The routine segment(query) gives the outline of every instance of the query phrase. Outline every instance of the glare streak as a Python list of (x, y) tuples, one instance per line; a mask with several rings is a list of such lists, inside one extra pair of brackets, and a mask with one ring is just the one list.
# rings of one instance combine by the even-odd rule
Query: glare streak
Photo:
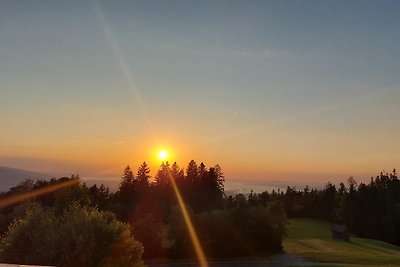
[(214, 138), (201, 144), (204, 145), (224, 141), (224, 140), (238, 137), (250, 134), (254, 132), (266, 129), (278, 125), (289, 123), (328, 111), (343, 108), (352, 105), (355, 101), (359, 101), (361, 99), (366, 99), (379, 96), (379, 92), (372, 92), (370, 93), (364, 94), (361, 96), (359, 96), (348, 98), (343, 101), (335, 102), (328, 105), (322, 106), (304, 111), (295, 113), (285, 117), (275, 120), (267, 122), (261, 122), (260, 124), (241, 130), (235, 132), (231, 132)]
[(186, 225), (193, 245), (200, 265), (202, 267), (208, 267), (208, 265), (204, 252), (202, 248), (196, 232), (187, 210), (185, 204), (178, 188), (174, 179), (171, 174), (170, 172), (169, 174), (169, 178), (171, 182), (173, 188), (182, 214)]
[(100, 21), (105, 35), (111, 46), (114, 54), (116, 58), (121, 70), (123, 75), (127, 80), (130, 87), (134, 95), (136, 101), (148, 127), (151, 131), (154, 137), (156, 137), (156, 135), (148, 114), (147, 112), (138, 88), (136, 86), (129, 67), (121, 50), (116, 39), (113, 34), (109, 25), (102, 11), (100, 4), (96, 1), (94, 1), (95, 10)]
[(38, 196), (57, 191), (58, 190), (69, 187), (79, 184), (79, 179), (71, 179), (69, 180), (64, 182), (53, 184), (50, 185), (45, 187), (32, 190), (28, 192), (25, 192), (10, 196), (0, 200), (0, 207), (3, 207), (21, 202), (31, 198), (38, 197)]

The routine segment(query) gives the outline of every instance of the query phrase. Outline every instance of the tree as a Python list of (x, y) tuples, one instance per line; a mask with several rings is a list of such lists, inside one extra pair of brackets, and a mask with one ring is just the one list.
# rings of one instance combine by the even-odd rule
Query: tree
[(145, 258), (153, 258), (163, 256), (162, 241), (162, 234), (163, 226), (152, 214), (148, 213), (143, 216), (132, 223), (132, 230), (136, 239), (140, 241), (143, 245), (145, 249), (143, 256)]
[(224, 192), (224, 177), (221, 169), (219, 165), (214, 166), (216, 167), (210, 167), (206, 175), (205, 186), (205, 191), (207, 199), (210, 203), (210, 205), (209, 209), (222, 208), (223, 204)]
[(59, 227), (59, 223), (53, 212), (45, 210), (37, 204), (36, 204), (27, 211), (25, 216), (16, 220), (10, 226), (5, 238), (0, 241), (0, 257), (2, 262), (24, 264), (31, 264), (54, 265), (57, 261), (58, 256), (57, 251), (58, 245), (56, 235)]
[(114, 215), (110, 213), (104, 213), (89, 207), (82, 207), (74, 203), (67, 208), (63, 214), (58, 216), (50, 209), (45, 209), (37, 205), (28, 210), (24, 217), (14, 222), (6, 236), (0, 242), (0, 258), (3, 262), (23, 264), (52, 265), (64, 267), (81, 266), (142, 266), (141, 257), (143, 250), (142, 245), (132, 237), (128, 226), (116, 220)]
[(122, 179), (120, 185), (120, 189), (121, 191), (121, 187), (132, 185), (134, 182), (134, 178), (133, 171), (131, 169), (129, 165), (127, 165), (121, 178)]
[(319, 204), (319, 216), (324, 219), (330, 220), (331, 221), (334, 219), (336, 202), (336, 197), (337, 193), (336, 186), (329, 182), (328, 182), (322, 192), (322, 195)]
[(102, 183), (99, 187), (95, 184), (89, 188), (89, 194), (92, 204), (99, 208), (101, 210), (107, 209), (106, 208), (108, 204), (109, 204), (111, 195), (108, 187), (104, 186)]
[[(121, 182), (119, 188), (119, 192), (117, 192), (120, 201), (125, 204), (127, 210), (131, 209), (135, 204), (137, 200), (137, 188), (137, 182), (129, 165), (125, 168), (125, 169), (123, 174), (121, 178)], [(127, 214), (124, 215), (127, 216)]]
[(218, 164), (214, 166), (214, 171), (216, 179), (216, 181), (218, 188), (219, 191), (224, 192), (224, 181), (225, 183), (224, 175), (222, 171), (222, 169), (219, 164)]
[(171, 171), (170, 166), (168, 162), (162, 162), (162, 163), (155, 177), (155, 182), (157, 187), (162, 188), (163, 188), (167, 187), (170, 183), (169, 179), (170, 177)]
[(139, 167), (136, 178), (138, 181), (139, 187), (142, 189), (147, 188), (149, 185), (149, 179), (152, 177), (148, 174), (150, 174), (150, 169), (146, 163), (147, 162), (143, 162), (141, 166)]
[(190, 182), (197, 182), (199, 176), (198, 172), (198, 168), (196, 162), (193, 160), (191, 160), (188, 165), (188, 166), (186, 170), (186, 177), (189, 183)]
[(198, 167), (198, 174), (200, 182), (204, 183), (206, 179), (207, 181), (207, 178), (208, 172), (206, 167), (204, 163), (202, 161)]
[(81, 185), (77, 184), (75, 185), (67, 188), (56, 193), (56, 194), (53, 207), (54, 207), (55, 212), (58, 214), (62, 213), (64, 209), (70, 205), (72, 203), (79, 203), (79, 205), (84, 206), (91, 206), (91, 202), (89, 193), (89, 189), (85, 186), (87, 185)]
[(133, 238), (129, 226), (117, 221), (112, 213), (106, 212), (100, 212), (93, 208), (82, 207), (72, 204), (60, 218), (60, 237), (59, 244), (61, 244), (60, 266), (142, 266), (141, 257), (143, 252), (143, 248), (141, 244)]
[(184, 170), (179, 167), (177, 163), (178, 162), (174, 162), (171, 168), (171, 174), (173, 178), (176, 182), (180, 189), (182, 189), (183, 186), (184, 188)]

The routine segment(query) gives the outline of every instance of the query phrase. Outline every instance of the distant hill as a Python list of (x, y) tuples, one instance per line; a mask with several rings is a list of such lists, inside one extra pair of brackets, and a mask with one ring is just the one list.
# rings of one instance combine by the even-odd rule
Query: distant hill
[(0, 166), (0, 191), (6, 191), (10, 188), (17, 185), (17, 184), (26, 179), (34, 179), (32, 180), (41, 179), (47, 179), (51, 178), (51, 176), (47, 174), (39, 173), (25, 170), (6, 167), (4, 167)]

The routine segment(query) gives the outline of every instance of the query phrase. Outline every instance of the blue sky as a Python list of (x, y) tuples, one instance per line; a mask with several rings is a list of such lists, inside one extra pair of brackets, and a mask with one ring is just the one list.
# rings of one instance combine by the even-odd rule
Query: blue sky
[(0, 132), (0, 157), (12, 159), (16, 167), (35, 167), (18, 164), (18, 158), (40, 158), (79, 163), (65, 164), (64, 169), (78, 168), (90, 176), (99, 165), (105, 165), (114, 170), (128, 163), (139, 165), (142, 160), (152, 161), (153, 150), (163, 146), (173, 150), (174, 159), (184, 165), (192, 158), (211, 164), (220, 163), (227, 174), (236, 179), (288, 179), (288, 173), (293, 177), (315, 177), (322, 180), (330, 177), (369, 176), (397, 166), (400, 158), (397, 152), (400, 147), (397, 137), (400, 96), (399, 20), (400, 2), (394, 1), (2, 1), (0, 12), (0, 121), (4, 130)]

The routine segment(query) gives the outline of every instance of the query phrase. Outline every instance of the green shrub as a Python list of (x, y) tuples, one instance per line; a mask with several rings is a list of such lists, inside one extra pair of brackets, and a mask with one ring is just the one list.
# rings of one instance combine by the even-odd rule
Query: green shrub
[(128, 226), (116, 220), (114, 214), (100, 212), (94, 208), (82, 207), (75, 203), (67, 207), (62, 215), (56, 216), (52, 210), (46, 210), (39, 206), (35, 206), (28, 210), (25, 217), (15, 221), (10, 227), (6, 237), (0, 241), (0, 257), (2, 261), (10, 263), (27, 264), (53, 265), (65, 267), (74, 266), (142, 266), (141, 258), (143, 251), (142, 245), (133, 238)]

